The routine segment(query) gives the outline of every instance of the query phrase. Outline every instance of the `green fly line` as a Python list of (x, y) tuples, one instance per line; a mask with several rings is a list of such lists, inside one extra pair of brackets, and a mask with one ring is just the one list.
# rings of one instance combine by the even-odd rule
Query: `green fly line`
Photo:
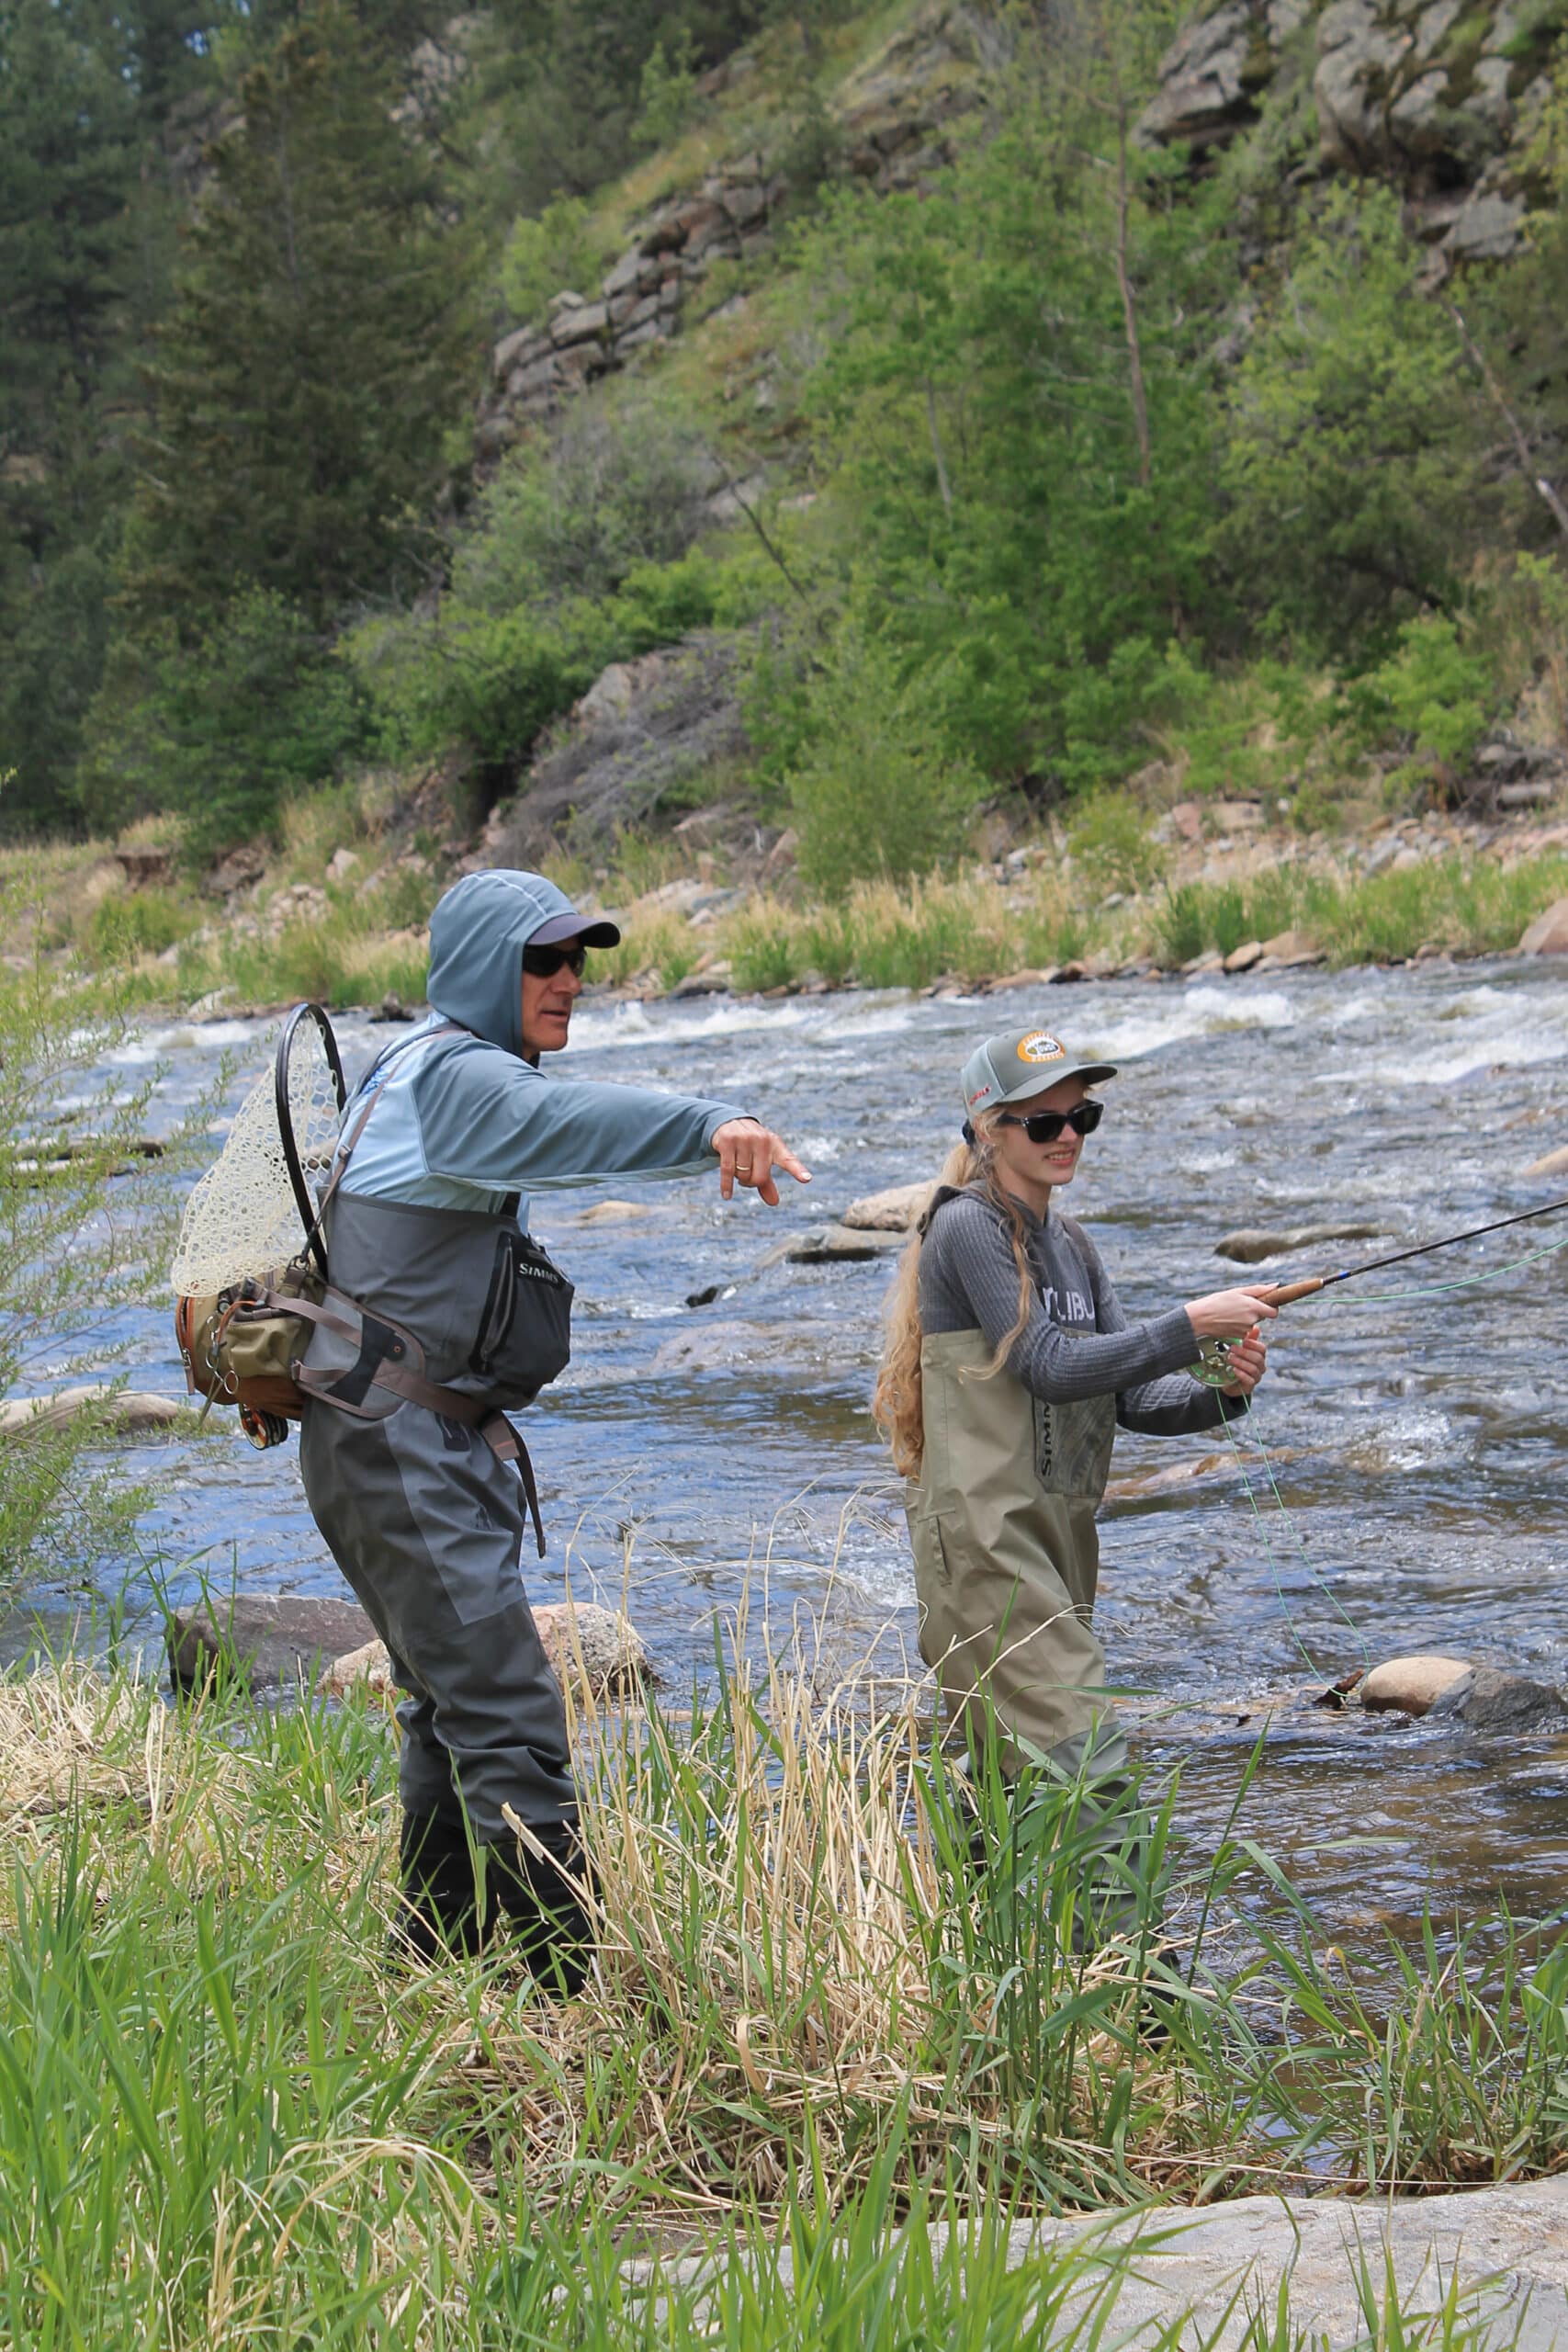
[[(1370, 1654), (1364, 1635), (1315, 1565), (1283, 1498), (1273, 1464), (1258, 1430), (1255, 1403), (1244, 1419), (1266, 1477), (1275, 1510), (1310, 1577), (1353, 1637), (1360, 1652), (1364, 1671), (1370, 1664)], [(1224, 1424), (1245, 1493), (1263, 1544), (1280, 1611), (1293, 1645), (1314, 1678), (1325, 1674), (1307, 1647), (1287, 1600), (1278, 1555), (1236, 1432), (1243, 1420), (1226, 1418)], [(1490, 1267), (1445, 1283), (1408, 1287), (1397, 1293), (1362, 1295), (1362, 1303), (1395, 1305), (1463, 1290), (1520, 1271), (1538, 1261), (1568, 1250), (1568, 1237), (1499, 1266)]]

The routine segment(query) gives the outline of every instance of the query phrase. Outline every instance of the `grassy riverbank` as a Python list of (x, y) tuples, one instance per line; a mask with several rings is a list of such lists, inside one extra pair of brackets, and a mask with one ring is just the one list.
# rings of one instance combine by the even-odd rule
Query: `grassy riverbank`
[[(613, 908), (624, 922), (621, 947), (594, 956), (594, 980), (653, 996), (693, 979), (745, 992), (829, 986), (920, 988), (946, 981), (979, 988), (1016, 975), (1145, 968), (1173, 971), (1283, 939), (1292, 956), (1314, 956), (1332, 967), (1510, 952), (1535, 916), (1568, 892), (1568, 847), (1537, 824), (1447, 836), (1380, 834), (1359, 853), (1256, 837), (1170, 857), (1145, 837), (1079, 840), (1078, 851), (1034, 842), (1003, 861), (923, 881), (860, 883), (840, 899), (813, 899), (795, 886), (734, 888), (714, 856), (665, 841), (624, 840), (604, 872), (561, 874), (584, 902)], [(385, 841), (364, 794), (344, 793), (328, 805), (301, 804), (265, 876), (226, 903), (203, 895), (177, 871), (132, 888), (121, 870), (124, 853), (89, 846), (52, 852), (38, 867), (39, 943), (74, 966), (112, 976), (136, 1003), (185, 1005), (214, 995), (234, 1006), (278, 1003), (310, 995), (335, 1006), (423, 999), (426, 969), (423, 924), (446, 879), (441, 858)]]
[[(1051, 1838), (976, 1880), (951, 1786), (929, 1770), (906, 1699), (824, 1703), (804, 1662), (685, 1720), (638, 1715), (579, 1724), (579, 1752), (598, 1757), (587, 1813), (603, 1879), (603, 1956), (591, 1991), (558, 2007), (498, 1964), (398, 1974), (383, 1960), (395, 1827), (393, 1740), (379, 1709), (265, 1708), (221, 1691), (171, 1713), (148, 1683), (72, 1668), (0, 1686), (0, 1822), (10, 1854), (0, 1905), (0, 2328), (13, 2344), (193, 2346), (384, 2342), (400, 2346), (1014, 2344), (1038, 2329), (1075, 2342), (1059, 2299), (1089, 2274), (1059, 2256), (1006, 2276), (999, 2224), (1009, 2214), (1310, 2184), (1362, 2189), (1523, 2177), (1568, 2154), (1568, 1944), (1541, 1952), (1505, 1922), (1404, 1959), (1326, 1951), (1259, 1857), (1235, 1843), (1184, 1874), (1172, 1859), (1168, 1794), (1153, 1841), (1166, 1913), (1087, 1961), (1070, 1951), (1086, 1840), (1071, 1798), (1051, 1814)], [(700, 2244), (720, 2250), (718, 2289), (669, 2278), (658, 2260)], [(1258, 1937), (1247, 1966), (1211, 1972), (1210, 1947), (1230, 1946), (1238, 1900)], [(933, 2256), (923, 2223), (934, 2214), (958, 2229)], [(795, 2247), (794, 2286), (776, 2278), (778, 2244)], [(751, 2274), (722, 2256), (748, 2245), (762, 2257)]]

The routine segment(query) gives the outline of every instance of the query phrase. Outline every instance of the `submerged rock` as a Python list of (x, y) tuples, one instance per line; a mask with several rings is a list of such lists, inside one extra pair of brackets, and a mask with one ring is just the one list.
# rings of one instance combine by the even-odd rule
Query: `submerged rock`
[(808, 1264), (871, 1260), (897, 1250), (903, 1245), (903, 1230), (852, 1227), (846, 1224), (833, 1223), (787, 1237), (763, 1255), (754, 1271), (762, 1272), (780, 1262)]
[(1551, 1728), (1568, 1721), (1568, 1700), (1557, 1688), (1501, 1669), (1479, 1665), (1448, 1685), (1434, 1701), (1429, 1711), (1433, 1720), (1456, 1721), (1475, 1731), (1520, 1732)]
[(1427, 1714), (1441, 1693), (1473, 1670), (1468, 1662), (1436, 1654), (1418, 1654), (1384, 1661), (1371, 1669), (1360, 1681), (1358, 1693), (1361, 1706), (1371, 1712), (1402, 1712), (1416, 1717)]
[(1376, 1223), (1359, 1222), (1309, 1226), (1280, 1229), (1242, 1229), (1222, 1238), (1216, 1244), (1213, 1254), (1234, 1261), (1247, 1264), (1336, 1240), (1366, 1239), (1380, 1237), (1387, 1228)]
[(599, 1203), (584, 1211), (571, 1222), (585, 1227), (642, 1220), (657, 1216), (657, 1206), (649, 1204), (611, 1198)]

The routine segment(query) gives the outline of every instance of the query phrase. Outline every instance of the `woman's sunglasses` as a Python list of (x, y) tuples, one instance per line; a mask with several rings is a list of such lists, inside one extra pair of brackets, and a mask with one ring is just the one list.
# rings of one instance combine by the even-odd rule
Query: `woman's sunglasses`
[(539, 946), (524, 946), (521, 967), (525, 974), (539, 978), (554, 978), (563, 967), (568, 967), (580, 978), (585, 970), (587, 951), (580, 942)]
[(1032, 1144), (1047, 1144), (1056, 1141), (1067, 1127), (1081, 1138), (1094, 1132), (1101, 1122), (1105, 1107), (1103, 1102), (1087, 1099), (1066, 1113), (1041, 1112), (1022, 1115), (1005, 1113), (998, 1114), (994, 1125), (1021, 1127)]

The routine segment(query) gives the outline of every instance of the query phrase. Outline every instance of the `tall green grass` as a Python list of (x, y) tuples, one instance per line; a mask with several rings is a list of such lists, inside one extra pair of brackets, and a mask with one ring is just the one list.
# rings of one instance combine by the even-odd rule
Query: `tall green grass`
[[(1537, 1953), (1509, 1921), (1366, 1961), (1352, 1978), (1265, 1859), (1235, 1838), (1185, 1887), (1172, 1849), (1178, 1792), (1129, 1787), (1106, 1818), (1077, 1788), (1037, 1788), (1032, 1806), (987, 1772), (954, 1775), (903, 1698), (879, 1711), (869, 1690), (823, 1703), (800, 1657), (754, 1684), (728, 1670), (689, 1722), (574, 1705), (588, 1832), (601, 1874), (600, 1960), (587, 1993), (557, 2005), (498, 1956), (402, 1973), (384, 1957), (395, 1831), (394, 1747), (381, 1711), (299, 1699), (274, 1711), (221, 1684), (171, 1713), (147, 1682), (72, 1668), (0, 1685), (0, 2335), (53, 2346), (692, 2345), (838, 2346), (1107, 2341), (1119, 2276), (1074, 2249), (1043, 2250), (1011, 2270), (1005, 2222), (1066, 2209), (1337, 2179), (1356, 2188), (1506, 2177), (1555, 2168), (1568, 2152), (1568, 1943)], [(1204, 1930), (1245, 1892), (1260, 1953), (1235, 1984), (1207, 1972)], [(1251, 2342), (1292, 2345), (1287, 2309), (1256, 2315)]]
[(1404, 961), (1425, 947), (1474, 955), (1509, 951), (1533, 918), (1568, 890), (1568, 858), (1552, 852), (1505, 866), (1482, 859), (1434, 856), (1404, 868), (1351, 879), (1276, 868), (1246, 883), (1185, 884), (1165, 893), (1153, 918), (1161, 948), (1172, 962), (1184, 962), (1208, 950), (1227, 956), (1246, 940), (1269, 938), (1292, 927), (1306, 933), (1332, 964)]

